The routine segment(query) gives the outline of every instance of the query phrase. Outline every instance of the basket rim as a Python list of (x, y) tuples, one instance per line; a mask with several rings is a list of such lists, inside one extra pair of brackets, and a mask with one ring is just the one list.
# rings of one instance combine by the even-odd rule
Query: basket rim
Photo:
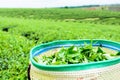
[[(79, 44), (79, 45), (84, 43), (85, 42), (89, 44), (91, 41), (91, 39), (83, 39), (81, 40), (59, 40), (55, 41), (42, 44), (38, 45), (34, 47), (30, 50), (30, 60), (31, 64), (37, 68), (42, 70), (53, 71), (70, 71), (85, 70), (89, 69), (100, 68), (110, 66), (120, 63), (120, 58), (116, 58), (108, 60), (95, 62), (85, 63), (76, 64), (60, 65), (47, 65), (38, 63), (32, 58), (34, 57), (36, 53), (41, 53), (47, 50), (44, 48), (47, 48), (52, 49), (49, 47), (51, 47), (55, 48), (56, 46), (60, 47), (61, 46), (73, 44), (77, 44), (75, 45)], [(120, 51), (120, 42), (110, 41), (111, 40), (97, 39), (93, 39), (92, 42), (98, 42), (95, 44), (103, 44), (105, 47), (113, 49)]]

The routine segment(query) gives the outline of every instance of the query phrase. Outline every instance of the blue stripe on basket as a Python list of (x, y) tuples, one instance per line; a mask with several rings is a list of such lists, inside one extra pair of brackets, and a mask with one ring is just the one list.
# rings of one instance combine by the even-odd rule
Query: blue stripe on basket
[[(72, 44), (68, 44), (66, 45), (60, 45), (52, 46), (41, 49), (37, 51), (33, 54), (33, 57), (43, 53), (52, 49), (64, 47), (69, 47), (74, 45)], [(120, 51), (120, 49), (116, 47), (104, 44), (102, 44), (102, 48), (103, 47), (114, 50), (119, 51)], [(76, 44), (73, 46), (84, 46), (84, 44)], [(93, 46), (100, 46), (100, 44), (93, 44)]]

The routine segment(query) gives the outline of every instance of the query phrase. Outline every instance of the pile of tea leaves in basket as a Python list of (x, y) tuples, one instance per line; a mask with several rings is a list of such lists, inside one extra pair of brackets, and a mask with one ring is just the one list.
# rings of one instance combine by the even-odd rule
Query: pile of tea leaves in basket
[(96, 46), (97, 49), (90, 44), (91, 45), (86, 44), (88, 45), (80, 46), (71, 46), (67, 48), (62, 47), (58, 52), (55, 52), (55, 53), (48, 56), (44, 55), (40, 58), (41, 57), (35, 56), (34, 59), (35, 61), (41, 64), (42, 62), (42, 64), (51, 65), (55, 65), (70, 64), (74, 64), (85, 63), (94, 62), (107, 60), (115, 58), (120, 56), (120, 52), (112, 53), (106, 53), (106, 52), (102, 50), (102, 48), (98, 46), (97, 48)]

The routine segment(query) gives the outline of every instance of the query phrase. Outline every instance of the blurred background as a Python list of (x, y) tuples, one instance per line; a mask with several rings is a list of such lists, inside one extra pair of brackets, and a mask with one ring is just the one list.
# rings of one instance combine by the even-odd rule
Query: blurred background
[(57, 40), (70, 40), (91, 39), (105, 39), (120, 42), (120, 1), (118, 0), (88, 0), (0, 0), (0, 80), (27, 80), (27, 70), (29, 63), (29, 55), (30, 49), (36, 45), (45, 43)]

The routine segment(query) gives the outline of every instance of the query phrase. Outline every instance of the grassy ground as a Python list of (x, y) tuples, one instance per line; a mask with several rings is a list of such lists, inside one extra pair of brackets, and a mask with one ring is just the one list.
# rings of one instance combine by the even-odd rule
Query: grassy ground
[(18, 36), (22, 36), (27, 38), (27, 39), (39, 42), (43, 42), (56, 40), (65, 39), (81, 39), (92, 38), (90, 39), (97, 38), (108, 39), (112, 40), (119, 41), (120, 31), (119, 33), (120, 27), (120, 25), (114, 25), (100, 24), (84, 23), (86, 22), (81, 23), (77, 22), (71, 22), (57, 21), (44, 19), (38, 20), (30, 19), (26, 19), (10, 18), (0, 17), (0, 21), (1, 27), (0, 26), (1, 31), (4, 31), (5, 33), (4, 29), (7, 28), (8, 28), (8, 33), (17, 35)]
[[(120, 42), (120, 31), (119, 18), (115, 18), (113, 21), (114, 18), (109, 18), (109, 22), (110, 24), (97, 21), (92, 18), (88, 18), (86, 22), (86, 19), (85, 19), (81, 21), (73, 21), (71, 20), (67, 21), (63, 19), (64, 20), (46, 19), (34, 19), (16, 18), (4, 17), (0, 17), (0, 67), (0, 80), (26, 80), (27, 78), (27, 69), (29, 62), (29, 52), (32, 47), (38, 44), (44, 43), (56, 40), (62, 40), (81, 39), (104, 39), (116, 41)], [(114, 21), (115, 24), (111, 24)], [(93, 20), (95, 21), (90, 21)]]
[(120, 19), (120, 12), (117, 12), (105, 10), (85, 10), (78, 8), (73, 8), (75, 9), (69, 8), (68, 9), (62, 8), (45, 8), (41, 9), (37, 8), (38, 9), (34, 9), (30, 8), (32, 9), (19, 8), (15, 9), (15, 8), (12, 9), (8, 8), (4, 9), (6, 8), (0, 8), (0, 16), (13, 17), (23, 18), (27, 18), (31, 19), (29, 18), (36, 19), (62, 19), (60, 20), (67, 19), (76, 19), (91, 18), (101, 18), (99, 19), (108, 18), (114, 17), (118, 18), (119, 17)]

